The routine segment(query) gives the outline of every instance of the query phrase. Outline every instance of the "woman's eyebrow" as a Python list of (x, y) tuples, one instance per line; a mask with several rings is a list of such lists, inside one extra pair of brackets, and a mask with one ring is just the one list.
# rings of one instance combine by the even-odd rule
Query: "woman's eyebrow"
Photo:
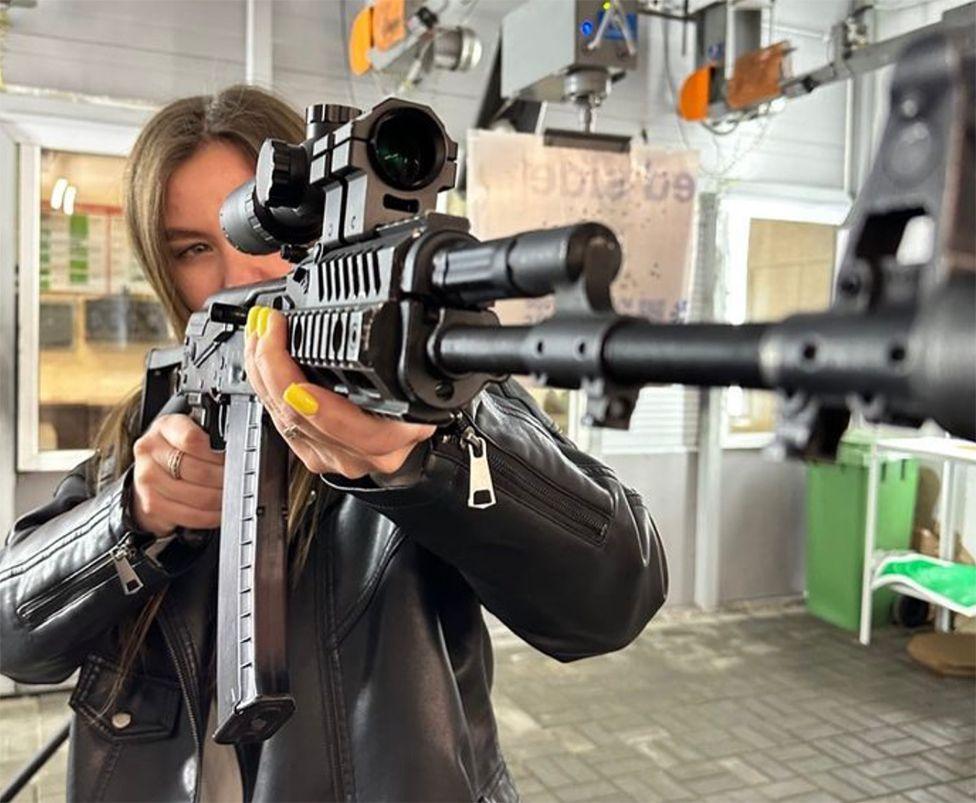
[(197, 230), (177, 228), (166, 229), (164, 235), (166, 240), (192, 239), (197, 238), (205, 238), (210, 237), (208, 233)]

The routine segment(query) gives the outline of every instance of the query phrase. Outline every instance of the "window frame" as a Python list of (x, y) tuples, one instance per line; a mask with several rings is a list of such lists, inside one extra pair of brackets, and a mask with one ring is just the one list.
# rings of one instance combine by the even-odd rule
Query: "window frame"
[(128, 108), (108, 109), (102, 107), (95, 118), (51, 116), (37, 113), (3, 114), (1, 123), (17, 147), (18, 180), (17, 201), (17, 316), (17, 386), (16, 419), (17, 446), (16, 469), (18, 473), (67, 471), (92, 455), (91, 449), (38, 450), (39, 404), (40, 202), (41, 150), (56, 150), (74, 153), (126, 157), (149, 110)]
[[(724, 321), (739, 324), (746, 322), (748, 277), (749, 238), (752, 220), (757, 219), (837, 226), (833, 272), (835, 277), (846, 242), (845, 224), (852, 208), (852, 199), (841, 190), (797, 185), (769, 185), (756, 183), (738, 185), (722, 193), (719, 199), (719, 239), (724, 269)], [(774, 431), (740, 433), (730, 432), (730, 418), (724, 403), (722, 409), (721, 443), (723, 449), (762, 449), (774, 440)]]

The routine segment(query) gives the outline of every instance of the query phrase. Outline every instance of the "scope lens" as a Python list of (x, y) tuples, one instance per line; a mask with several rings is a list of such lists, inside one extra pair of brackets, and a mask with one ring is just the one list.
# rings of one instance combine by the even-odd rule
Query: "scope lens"
[(254, 197), (254, 179), (250, 179), (227, 196), (221, 206), (219, 213), (219, 223), (226, 237), (238, 250), (248, 254), (259, 255), (273, 253), (279, 250), (281, 243), (271, 233), (266, 230), (267, 216), (260, 208), (256, 208)]
[(375, 168), (385, 182), (396, 189), (405, 190), (416, 190), (423, 187), (435, 178), (443, 166), (445, 150), (444, 135), (429, 115), (417, 109), (396, 109), (383, 117), (375, 126), (370, 143), (370, 154)]

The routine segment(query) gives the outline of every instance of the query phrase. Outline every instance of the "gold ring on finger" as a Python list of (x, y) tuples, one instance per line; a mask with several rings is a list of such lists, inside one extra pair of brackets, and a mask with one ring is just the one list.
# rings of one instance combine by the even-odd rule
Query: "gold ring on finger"
[(181, 463), (184, 456), (184, 452), (178, 449), (174, 449), (169, 456), (167, 464), (168, 471), (173, 478), (178, 481), (182, 479), (181, 470)]

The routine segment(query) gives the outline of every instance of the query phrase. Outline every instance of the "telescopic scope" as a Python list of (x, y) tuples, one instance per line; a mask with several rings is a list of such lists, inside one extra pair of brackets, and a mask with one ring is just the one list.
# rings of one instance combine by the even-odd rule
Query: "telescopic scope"
[(358, 108), (320, 103), (306, 109), (306, 139), (297, 145), (269, 138), (260, 150), (254, 179), (243, 184), (228, 196), (220, 210), (221, 229), (237, 249), (250, 254), (269, 254), (286, 244), (305, 245), (319, 239), (325, 245), (349, 242), (366, 237), (376, 226), (409, 217), (433, 206), (437, 192), (453, 187), (457, 147), (429, 107), (390, 98), (365, 115)]
[(368, 149), (372, 165), (382, 179), (391, 186), (399, 190), (414, 191), (427, 185), (440, 173), (446, 158), (446, 149), (443, 133), (430, 114), (415, 108), (399, 108), (390, 111), (375, 123), (368, 139)]

